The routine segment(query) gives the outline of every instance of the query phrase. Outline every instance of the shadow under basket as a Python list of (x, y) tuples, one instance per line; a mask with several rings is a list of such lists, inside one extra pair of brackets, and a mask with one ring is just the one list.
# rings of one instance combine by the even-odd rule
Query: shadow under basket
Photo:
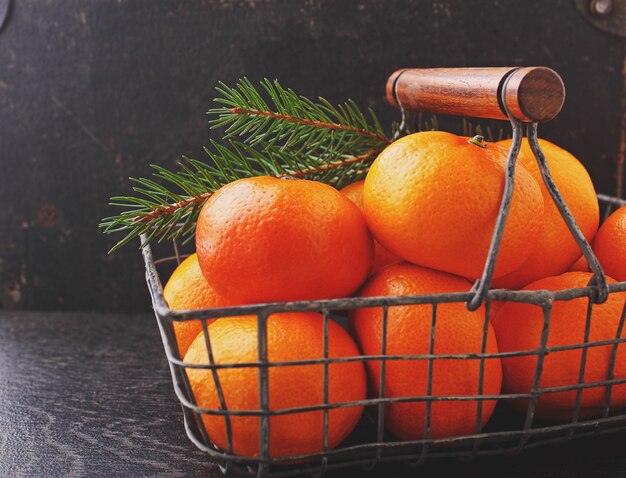
[[(468, 459), (483, 455), (515, 455), (528, 448), (563, 442), (579, 437), (602, 434), (626, 429), (626, 410), (611, 410), (611, 391), (615, 386), (626, 383), (626, 377), (614, 377), (614, 366), (618, 347), (626, 338), (621, 338), (626, 314), (624, 306), (614, 338), (598, 342), (588, 341), (597, 290), (595, 286), (557, 291), (525, 291), (489, 290), (485, 303), (482, 349), (475, 353), (442, 355), (433, 353), (438, 303), (469, 303), (474, 292), (466, 292), (404, 296), (356, 298), (262, 304), (189, 311), (172, 311), (167, 307), (158, 270), (168, 271), (185, 257), (174, 242), (174, 254), (155, 260), (150, 244), (142, 248), (147, 282), (170, 369), (175, 392), (182, 405), (185, 430), (193, 443), (219, 465), (224, 473), (233, 476), (291, 476), (295, 474), (323, 475), (326, 470), (357, 465), (369, 470), (381, 462), (401, 461), (410, 466), (419, 466), (426, 460), (445, 457)], [(403, 398), (402, 402), (423, 402), (426, 407), (426, 426), (423, 438), (411, 441), (399, 441), (385, 431), (385, 405), (398, 400), (383, 395), (355, 402), (329, 404), (327, 399), (318, 405), (284, 410), (269, 410), (268, 368), (294, 365), (269, 362), (267, 356), (267, 319), (270, 314), (298, 311), (318, 312), (324, 318), (324, 347), (318, 360), (307, 360), (305, 364), (320, 364), (324, 370), (324, 388), (328, 391), (328, 365), (343, 361), (378, 361), (382, 369), (380, 390), (385, 390), (384, 367), (388, 360), (401, 361), (405, 360), (424, 361), (428, 367), (427, 395)], [(255, 457), (236, 456), (210, 443), (200, 416), (204, 413), (223, 416), (226, 422), (242, 413), (223, 407), (210, 411), (197, 406), (185, 371), (186, 366), (179, 354), (172, 326), (174, 321), (202, 320), (205, 338), (209, 344), (207, 319), (257, 315), (259, 361), (246, 365), (258, 369), (260, 409), (244, 411), (249, 415), (259, 417), (260, 455)], [(380, 355), (328, 358), (328, 321), (343, 316), (350, 310), (367, 307), (381, 310), (384, 337), (386, 333), (387, 314), (390, 307), (418, 305), (432, 309), (431, 335), (428, 354), (400, 356), (386, 354), (384, 339)], [(347, 439), (334, 449), (323, 449), (316, 453), (291, 457), (271, 458), (269, 452), (269, 420), (271, 415), (323, 411), (324, 437), (327, 444), (329, 410), (338, 406), (364, 406), (365, 412), (359, 423)], [(540, 341), (535, 349), (516, 352), (485, 353), (490, 310), (493, 301), (508, 301), (532, 304), (543, 310), (544, 326)], [(537, 365), (532, 389), (526, 394), (483, 394), (484, 366), (486, 359), (536, 355)], [(442, 359), (479, 361), (478, 394), (465, 396), (432, 396), (432, 362)], [(447, 400), (471, 400), (476, 402), (477, 412), (475, 433), (446, 438), (432, 438), (429, 434), (432, 402)], [(547, 346), (553, 303), (582, 297), (587, 301), (586, 332), (581, 343), (556, 347)], [(582, 350), (578, 383), (548, 388), (539, 388), (543, 359), (551, 352), (576, 349)], [(535, 416), (536, 400), (544, 394), (570, 390), (576, 392), (576, 405), (569, 421), (556, 423), (539, 421)], [(602, 382), (585, 383), (583, 374), (588, 349), (601, 346), (611, 346), (609, 376)], [(592, 387), (604, 387), (606, 397), (603, 409), (597, 417), (586, 419), (581, 412), (581, 398), (583, 390)], [(481, 427), (482, 406), (485, 400), (498, 400), (498, 405), (486, 427)], [(525, 414), (513, 412), (506, 402), (514, 399), (527, 399), (529, 404)], [(192, 366), (209, 370), (232, 368), (234, 364), (215, 364), (209, 353), (209, 363)], [(600, 201), (609, 207), (626, 204), (623, 200), (599, 195)], [(626, 290), (626, 282), (609, 284), (609, 296)], [(215, 372), (217, 393), (223, 394)], [(229, 433), (228, 438), (230, 450), (233, 441)]]

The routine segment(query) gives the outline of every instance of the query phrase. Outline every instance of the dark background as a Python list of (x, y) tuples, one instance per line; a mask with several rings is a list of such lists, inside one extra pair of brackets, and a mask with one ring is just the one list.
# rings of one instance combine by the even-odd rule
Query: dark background
[(192, 1), (164, 0), (14, 0), (8, 20), (0, 33), (0, 229), (0, 308), (133, 311), (150, 308), (137, 243), (109, 256), (106, 251), (120, 238), (103, 236), (98, 229), (99, 219), (114, 212), (107, 205), (109, 196), (129, 191), (129, 176), (147, 175), (150, 162), (173, 168), (182, 153), (199, 159), (210, 136), (206, 116), (217, 80), (231, 83), (244, 74), (252, 79), (274, 78), (308, 96), (322, 95), (334, 102), (352, 98), (364, 106), (372, 106), (386, 123), (399, 116), (384, 100), (384, 87), (387, 76), (398, 67), (528, 65), (546, 65), (558, 70), (565, 82), (568, 96), (560, 117), (539, 129), (542, 135), (571, 151), (587, 166), (599, 192), (615, 193), (616, 165), (620, 142), (621, 99), (623, 94), (624, 40), (595, 29), (579, 12), (572, 0), (429, 1), (324, 0)]

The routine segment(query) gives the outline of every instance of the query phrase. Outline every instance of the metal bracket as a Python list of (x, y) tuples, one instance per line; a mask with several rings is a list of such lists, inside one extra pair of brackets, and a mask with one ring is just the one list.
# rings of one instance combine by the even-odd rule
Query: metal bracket
[(626, 39), (626, 2), (622, 0), (573, 0), (578, 10), (587, 21), (596, 28), (604, 32), (613, 34)]

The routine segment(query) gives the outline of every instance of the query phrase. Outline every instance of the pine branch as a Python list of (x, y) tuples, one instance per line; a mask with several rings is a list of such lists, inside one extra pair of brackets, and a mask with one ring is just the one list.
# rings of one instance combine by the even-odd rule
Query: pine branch
[(389, 145), (391, 141), (386, 135), (378, 119), (371, 109), (368, 112), (369, 118), (350, 100), (335, 107), (322, 97), (315, 102), (288, 89), (283, 88), (277, 81), (264, 80), (259, 83), (261, 92), (256, 89), (248, 79), (243, 78), (233, 88), (221, 83), (217, 90), (220, 95), (214, 100), (223, 107), (209, 110), (207, 114), (218, 117), (210, 121), (212, 128), (226, 127), (225, 138), (240, 137), (247, 143), (252, 145), (262, 142), (294, 151), (300, 149), (314, 150), (328, 141), (329, 137), (342, 143), (346, 149), (358, 148), (364, 151)]
[[(264, 145), (264, 153), (241, 142), (228, 141), (229, 148), (215, 142), (211, 142), (212, 149), (204, 148), (213, 165), (184, 156), (179, 165), (179, 170), (174, 172), (156, 165), (150, 165), (155, 170), (151, 178), (130, 178), (136, 185), (133, 189), (135, 196), (120, 196), (111, 198), (111, 205), (126, 209), (118, 215), (104, 218), (100, 225), (106, 233), (126, 232), (126, 236), (110, 250), (115, 251), (140, 235), (148, 232), (146, 243), (156, 239), (161, 240), (182, 238), (185, 243), (193, 238), (197, 217), (206, 200), (220, 187), (235, 180), (253, 176), (266, 175), (277, 177), (285, 176), (322, 181), (339, 188), (364, 177), (368, 168), (381, 150), (371, 150), (358, 156), (336, 155), (334, 147), (329, 151), (321, 150), (315, 155), (301, 153), (294, 155), (280, 148)], [(333, 155), (334, 161), (325, 160), (329, 155)]]
[[(222, 83), (217, 89), (220, 95), (215, 101), (223, 106), (209, 111), (210, 115), (218, 116), (209, 122), (213, 128), (225, 127), (225, 145), (213, 141), (210, 148), (204, 148), (211, 162), (204, 162), (184, 157), (177, 171), (170, 171), (154, 164), (152, 178), (131, 178), (135, 195), (112, 197), (110, 205), (125, 208), (120, 214), (104, 218), (101, 225), (105, 233), (127, 232), (111, 251), (116, 250), (142, 234), (147, 234), (147, 241), (180, 238), (187, 241), (193, 238), (197, 217), (206, 200), (220, 187), (238, 179), (261, 175), (280, 177), (285, 175), (325, 182), (338, 188), (364, 177), (371, 163), (385, 146), (391, 143), (375, 114), (370, 109), (367, 116), (351, 100), (335, 107), (322, 97), (315, 102), (284, 88), (276, 81), (263, 80), (260, 84), (260, 93), (245, 77), (232, 88)], [(399, 126), (392, 124), (392, 138)]]
[[(259, 175), (288, 176), (321, 181), (339, 188), (364, 177), (372, 161), (391, 141), (386, 135), (377, 116), (370, 110), (366, 115), (350, 100), (335, 107), (322, 97), (315, 102), (284, 88), (276, 81), (263, 80), (258, 91), (245, 77), (232, 88), (221, 82), (217, 90), (219, 94), (215, 101), (222, 106), (208, 111), (214, 118), (210, 122), (212, 128), (225, 127), (224, 144), (212, 141), (210, 148), (204, 148), (211, 162), (204, 162), (184, 157), (177, 171), (170, 171), (154, 164), (152, 178), (131, 178), (135, 195), (112, 197), (110, 205), (125, 208), (120, 214), (104, 218), (101, 225), (105, 233), (127, 232), (111, 251), (116, 250), (142, 234), (147, 234), (147, 241), (180, 238), (187, 241), (193, 238), (197, 217), (206, 200), (219, 188), (235, 180)], [(392, 138), (398, 130), (398, 124), (392, 124)]]
[(277, 120), (318, 128), (322, 128), (339, 131), (346, 131), (352, 133), (371, 137), (373, 139), (385, 144), (389, 144), (392, 142), (383, 135), (374, 131), (361, 128), (334, 123), (311, 120), (300, 119), (293, 116), (266, 111), (247, 110), (240, 108), (230, 108), (229, 113), (235, 116), (259, 116), (268, 117)]
[[(376, 158), (380, 151), (376, 150), (371, 150), (361, 155), (342, 159), (337, 161), (320, 164), (319, 166), (292, 172), (290, 175), (297, 178), (301, 178), (310, 177), (317, 174), (322, 174), (328, 171), (338, 170), (337, 169), (356, 164), (360, 166), (368, 166)], [(355, 174), (362, 172), (362, 168), (355, 171)]]

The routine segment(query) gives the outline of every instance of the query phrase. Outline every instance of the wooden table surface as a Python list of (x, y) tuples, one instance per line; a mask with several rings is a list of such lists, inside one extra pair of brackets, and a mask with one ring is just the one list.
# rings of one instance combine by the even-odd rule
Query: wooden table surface
[[(149, 313), (138, 315), (14, 312), (0, 312), (0, 477), (51, 477), (200, 476), (209, 478), (222, 476), (217, 466), (191, 444), (184, 432), (181, 409), (175, 398), (155, 321)], [(382, 465), (369, 475), (360, 469), (340, 470), (327, 474), (332, 478), (350, 476), (383, 477), (430, 476), (533, 477), (571, 477), (626, 476), (626, 433), (615, 433), (594, 438), (577, 440), (565, 445), (525, 451), (520, 457), (484, 457), (467, 464), (455, 460), (427, 462), (422, 468), (409, 469), (401, 465)]]

